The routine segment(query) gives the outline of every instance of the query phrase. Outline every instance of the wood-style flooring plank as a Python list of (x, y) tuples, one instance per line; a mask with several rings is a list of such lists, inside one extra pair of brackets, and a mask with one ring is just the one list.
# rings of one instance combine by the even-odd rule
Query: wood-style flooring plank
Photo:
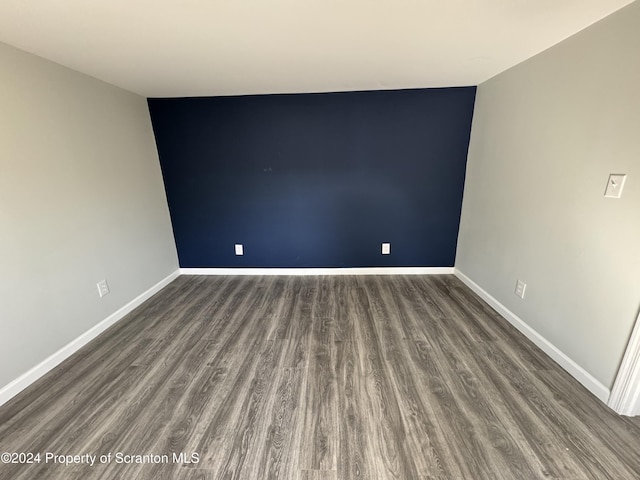
[(302, 427), (300, 445), (300, 456), (299, 467), (304, 470), (320, 470), (335, 471), (336, 465), (338, 430), (338, 422), (336, 397), (337, 379), (336, 364), (337, 358), (337, 347), (333, 337), (335, 323), (331, 318), (323, 317), (318, 317), (313, 319), (313, 328), (310, 342), (309, 363), (305, 373), (305, 380), (300, 408), (302, 412)]
[(337, 472), (335, 471), (306, 470), (300, 470), (297, 479), (300, 480), (338, 480)]

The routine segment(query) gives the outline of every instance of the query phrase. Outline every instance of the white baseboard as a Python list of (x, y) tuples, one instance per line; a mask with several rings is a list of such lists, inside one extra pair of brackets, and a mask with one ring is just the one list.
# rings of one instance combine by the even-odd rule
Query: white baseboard
[(454, 267), (364, 267), (360, 268), (180, 268), (180, 274), (185, 275), (253, 275), (257, 276), (266, 275), (275, 275), (280, 276), (284, 275), (299, 276), (326, 275), (419, 275), (450, 274), (454, 273)]
[(609, 399), (608, 406), (621, 415), (632, 416), (640, 415), (640, 313), (637, 319), (624, 356), (616, 377)]
[(175, 271), (167, 277), (159, 282), (87, 331), (22, 375), (0, 389), (0, 405), (2, 405), (47, 373), (107, 329), (136, 308), (179, 276), (179, 271)]
[(458, 269), (455, 269), (455, 275), (485, 301), (510, 323), (541, 349), (564, 369), (604, 403), (607, 403), (610, 393), (609, 389), (602, 384), (584, 369), (531, 327), (527, 323), (512, 312), (503, 305), (496, 299)]

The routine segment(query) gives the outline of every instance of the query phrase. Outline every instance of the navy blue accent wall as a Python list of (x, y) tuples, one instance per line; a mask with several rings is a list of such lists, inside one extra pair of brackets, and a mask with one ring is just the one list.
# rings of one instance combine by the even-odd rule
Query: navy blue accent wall
[[(454, 266), (469, 139), (476, 87), (441, 89), (169, 99), (148, 99), (181, 267), (359, 267), (382, 266)], [(234, 243), (244, 244), (245, 256), (234, 256)], [(381, 255), (381, 242), (391, 242), (391, 255)]]

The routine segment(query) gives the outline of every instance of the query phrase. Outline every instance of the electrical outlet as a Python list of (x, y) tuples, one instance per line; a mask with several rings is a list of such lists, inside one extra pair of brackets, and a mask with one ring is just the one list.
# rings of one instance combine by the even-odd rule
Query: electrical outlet
[(515, 291), (514, 293), (519, 297), (523, 299), (524, 299), (527, 284), (520, 280), (517, 280)]
[(97, 283), (97, 286), (100, 298), (101, 298), (110, 293), (110, 290), (106, 280), (101, 280), (101, 281)]
[(610, 174), (605, 192), (605, 197), (612, 198), (620, 198), (622, 193), (623, 188), (626, 178), (626, 174)]
[(235, 244), (235, 255), (238, 256), (242, 256), (244, 255), (243, 250), (243, 245), (241, 244)]
[(390, 253), (390, 243), (382, 243), (381, 249), (381, 253), (384, 255), (389, 255)]

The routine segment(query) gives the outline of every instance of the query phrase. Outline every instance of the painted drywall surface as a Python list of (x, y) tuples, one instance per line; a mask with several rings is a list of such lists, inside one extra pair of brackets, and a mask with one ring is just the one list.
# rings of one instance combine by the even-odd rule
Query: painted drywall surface
[[(640, 2), (635, 3), (579, 34), (479, 86), (473, 122), (456, 266), (607, 387), (612, 385), (640, 305), (640, 117), (640, 63), (637, 50), (640, 43)], [(609, 173), (628, 174), (623, 197), (616, 200), (603, 197)], [(517, 278), (528, 284), (524, 301), (513, 295)]]
[[(457, 236), (475, 87), (446, 89), (178, 99), (153, 99), (149, 102), (169, 203), (181, 267), (298, 267), (453, 266)], [(391, 242), (391, 255), (381, 255), (381, 242)], [(234, 256), (234, 243), (244, 244), (244, 256)]]
[[(0, 239), (0, 386), (6, 385), (177, 269), (177, 259), (151, 124), (145, 99), (0, 43)], [(98, 295), (96, 281), (107, 278), (112, 292), (101, 300)]]

